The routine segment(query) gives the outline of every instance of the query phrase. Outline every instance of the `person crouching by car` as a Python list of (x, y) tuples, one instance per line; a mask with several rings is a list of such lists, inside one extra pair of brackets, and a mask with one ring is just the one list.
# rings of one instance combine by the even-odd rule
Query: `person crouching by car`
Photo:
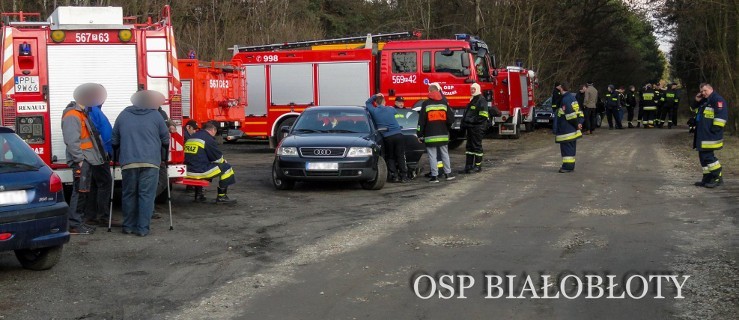
[[(225, 204), (235, 203), (237, 201), (229, 199), (227, 192), (229, 186), (235, 183), (234, 172), (230, 164), (227, 163), (214, 138), (217, 132), (217, 128), (215, 124), (209, 121), (204, 124), (202, 130), (193, 133), (191, 137), (185, 142), (184, 153), (185, 151), (185, 161), (188, 173), (187, 177), (191, 179), (199, 179), (210, 180), (217, 177), (219, 178), (218, 194), (216, 199), (216, 203)], [(202, 202), (206, 201), (202, 187), (195, 187), (196, 202)]]
[(154, 210), (154, 203), (157, 192), (158, 179), (161, 163), (166, 160), (166, 154), (169, 148), (170, 137), (168, 128), (157, 110), (166, 100), (160, 92), (149, 90), (143, 90), (132, 95), (131, 100), (133, 105), (126, 108), (117, 118), (113, 127), (112, 143), (122, 170), (122, 188), (123, 234), (149, 235), (152, 214)]
[(395, 108), (386, 106), (384, 96), (380, 93), (370, 97), (365, 103), (367, 109), (378, 128), (386, 128), (387, 130), (381, 132), (383, 138), (386, 151), (386, 159), (392, 182), (408, 182), (407, 166), (405, 156), (405, 141), (399, 124), (396, 118), (397, 113)]

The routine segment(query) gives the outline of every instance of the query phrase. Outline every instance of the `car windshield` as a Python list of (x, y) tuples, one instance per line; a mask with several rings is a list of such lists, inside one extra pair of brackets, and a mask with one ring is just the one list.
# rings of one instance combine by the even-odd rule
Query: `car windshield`
[(536, 110), (545, 111), (551, 111), (551, 97), (549, 98), (540, 104), (535, 107)]
[(419, 116), (418, 112), (411, 109), (397, 109), (396, 112), (397, 112), (396, 119), (401, 127), (404, 129), (410, 129), (408, 128), (416, 129), (418, 122)]
[(44, 165), (43, 161), (36, 154), (20, 137), (13, 133), (0, 133), (0, 173), (7, 173), (37, 170)]
[(351, 111), (341, 110), (333, 111), (324, 109), (322, 110), (307, 110), (299, 117), (292, 130), (294, 134), (317, 133), (370, 133), (370, 128), (366, 112), (358, 111)]

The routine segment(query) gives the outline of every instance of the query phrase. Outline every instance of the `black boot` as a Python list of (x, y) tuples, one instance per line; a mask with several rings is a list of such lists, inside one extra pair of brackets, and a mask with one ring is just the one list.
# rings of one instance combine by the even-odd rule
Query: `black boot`
[(467, 174), (471, 173), (472, 170), (474, 165), (475, 156), (471, 154), (466, 154), (465, 168), (461, 171), (458, 173)]
[(218, 188), (218, 195), (216, 199), (216, 203), (219, 204), (231, 204), (236, 203), (236, 200), (233, 200), (228, 197), (227, 192), (227, 188)]
[(459, 171), (460, 174), (470, 174), (473, 168), (467, 165), (466, 165), (464, 169)]
[(634, 128), (634, 124), (633, 126), (632, 122), (628, 122), (628, 128)]
[(483, 161), (482, 156), (478, 155), (477, 154), (474, 158), (474, 172), (476, 173), (480, 173), (482, 169), (481, 170), (482, 159)]
[(720, 177), (713, 179), (709, 182), (704, 184), (704, 187), (709, 188), (715, 188), (719, 186), (723, 185), (723, 180), (722, 176), (718, 176)]
[(206, 200), (206, 198), (204, 194), (203, 187), (195, 187), (194, 189), (195, 191), (194, 202), (205, 202)]

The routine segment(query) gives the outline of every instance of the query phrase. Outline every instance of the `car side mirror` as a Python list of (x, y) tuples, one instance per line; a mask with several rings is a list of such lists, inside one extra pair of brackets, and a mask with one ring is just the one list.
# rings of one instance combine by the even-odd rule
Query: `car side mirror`
[(289, 133), (291, 127), (289, 126), (282, 126), (281, 128), (281, 132), (284, 133)]

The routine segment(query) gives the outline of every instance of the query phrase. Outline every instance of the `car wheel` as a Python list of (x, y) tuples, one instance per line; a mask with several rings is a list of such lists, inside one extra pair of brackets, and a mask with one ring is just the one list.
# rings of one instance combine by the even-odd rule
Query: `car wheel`
[(379, 190), (383, 188), (385, 183), (387, 179), (387, 175), (388, 175), (386, 163), (383, 157), (379, 156), (377, 160), (377, 170), (376, 174), (375, 179), (368, 181), (362, 181), (361, 184), (362, 188), (369, 190)]
[(46, 270), (51, 268), (61, 259), (63, 244), (58, 246), (48, 247), (44, 248), (15, 250), (15, 254), (18, 260), (24, 268), (32, 270)]
[(277, 163), (273, 164), (272, 175), (272, 180), (274, 187), (278, 190), (290, 190), (294, 188), (295, 182), (295, 181), (280, 178), (277, 172), (277, 168), (276, 164)]

